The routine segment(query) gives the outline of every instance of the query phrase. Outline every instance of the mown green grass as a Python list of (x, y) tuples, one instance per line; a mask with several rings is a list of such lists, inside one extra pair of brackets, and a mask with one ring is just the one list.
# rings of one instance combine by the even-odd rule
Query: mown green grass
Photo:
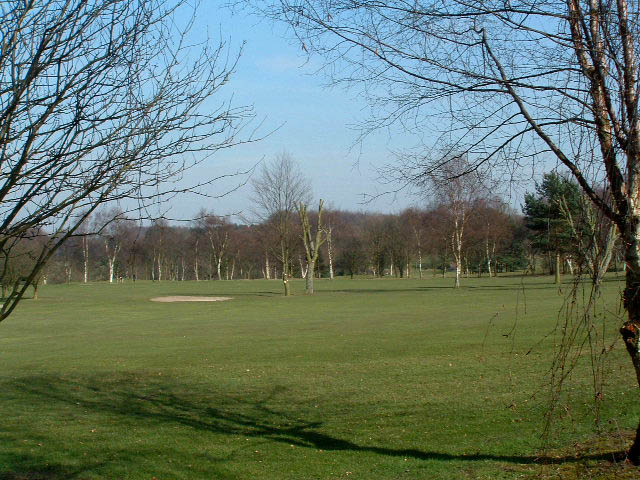
[[(570, 380), (546, 443), (540, 439), (548, 404), (548, 372), (559, 333), (551, 333), (570, 285), (556, 287), (549, 277), (512, 277), (464, 279), (461, 290), (451, 289), (451, 279), (342, 279), (316, 281), (317, 295), (302, 296), (302, 282), (294, 282), (295, 297), (284, 298), (278, 281), (177, 282), (43, 286), (38, 300), (26, 300), (0, 327), (0, 479), (180, 479), (351, 479), (636, 478), (634, 468), (608, 461), (627, 444), (640, 414), (636, 383), (620, 341), (609, 355), (600, 434), (594, 433), (590, 357), (585, 353)], [(220, 295), (233, 297), (232, 301), (212, 303), (152, 303), (149, 298), (164, 295)], [(614, 317), (620, 285), (613, 276), (604, 285), (603, 296), (612, 312), (607, 335), (616, 338)]]

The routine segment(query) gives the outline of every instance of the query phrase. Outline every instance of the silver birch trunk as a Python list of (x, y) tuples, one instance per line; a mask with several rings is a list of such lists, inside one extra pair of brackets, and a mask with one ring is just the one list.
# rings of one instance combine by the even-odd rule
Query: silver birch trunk
[(573, 263), (571, 257), (567, 257), (566, 260), (567, 265), (569, 269), (570, 274), (572, 275), (574, 274), (574, 270)]
[(454, 288), (460, 288), (460, 279), (462, 271), (462, 247), (463, 231), (464, 223), (456, 215), (454, 222), (454, 231), (452, 237), (452, 249), (456, 265), (456, 275)]
[(105, 241), (105, 248), (108, 262), (109, 274), (109, 283), (113, 283), (115, 263), (120, 247), (121, 246), (117, 243), (114, 245), (113, 250), (110, 250), (108, 241)]
[(312, 235), (311, 226), (307, 212), (307, 206), (302, 202), (298, 205), (298, 212), (302, 226), (303, 232), (303, 242), (306, 256), (307, 264), (305, 288), (305, 294), (314, 294), (313, 278), (315, 271), (315, 267), (319, 254), (319, 249), (326, 239), (326, 235), (322, 225), (323, 200), (319, 201), (317, 226), (315, 235)]
[(332, 281), (334, 277), (333, 263), (333, 259), (332, 238), (332, 229), (331, 227), (327, 229), (327, 249), (328, 253), (329, 271), (329, 277)]
[(265, 268), (264, 270), (266, 279), (270, 279), (270, 270), (269, 259), (268, 254), (265, 254)]
[(298, 257), (299, 261), (301, 276), (301, 278), (305, 278), (307, 277), (307, 273), (309, 266), (308, 264), (306, 269), (304, 265), (301, 256)]
[(194, 270), (195, 280), (199, 282), (199, 273), (198, 252), (198, 245), (199, 241), (197, 240), (196, 239), (195, 247), (194, 266)]
[(89, 259), (89, 253), (88, 240), (87, 236), (83, 236), (82, 239), (83, 254), (84, 266), (84, 283), (88, 283), (88, 279)]
[(485, 240), (486, 254), (486, 260), (487, 264), (488, 274), (491, 279), (492, 276), (492, 264), (490, 252), (489, 247), (489, 241), (488, 236)]

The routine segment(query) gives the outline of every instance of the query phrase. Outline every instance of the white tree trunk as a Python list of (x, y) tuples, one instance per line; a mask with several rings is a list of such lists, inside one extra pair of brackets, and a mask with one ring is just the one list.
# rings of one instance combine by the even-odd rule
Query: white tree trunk
[(332, 238), (332, 228), (328, 228), (327, 233), (327, 249), (328, 253), (329, 271), (329, 277), (331, 280), (334, 278), (333, 261)]
[[(265, 254), (265, 270), (264, 270), (266, 275), (265, 276), (266, 279), (270, 279), (270, 267), (268, 254)], [(278, 276), (274, 277), (277, 278), (277, 277)]]
[(105, 240), (105, 248), (108, 262), (109, 274), (109, 283), (113, 283), (115, 263), (118, 252), (121, 246), (117, 243), (113, 246), (113, 250), (110, 250), (108, 240)]
[(109, 275), (109, 283), (113, 283), (114, 277), (114, 269), (115, 257), (109, 257), (108, 261)]
[(222, 280), (221, 271), (222, 254), (217, 259), (217, 276), (218, 280)]
[(194, 268), (195, 281), (199, 281), (199, 273), (198, 254), (198, 241), (196, 241), (195, 246)]
[(88, 273), (89, 261), (89, 257), (88, 238), (85, 236), (83, 236), (82, 239), (83, 254), (84, 260), (84, 283), (88, 283)]
[(566, 262), (568, 266), (571, 276), (572, 275), (574, 274), (574, 269), (572, 259), (569, 257), (567, 257), (566, 260)]
[(305, 266), (302, 260), (301, 256), (299, 256), (299, 262), (301, 274), (301, 278), (307, 278), (308, 264), (305, 269)]
[(486, 254), (487, 267), (488, 271), (488, 276), (492, 278), (492, 263), (489, 248), (489, 241), (488, 236), (485, 240)]

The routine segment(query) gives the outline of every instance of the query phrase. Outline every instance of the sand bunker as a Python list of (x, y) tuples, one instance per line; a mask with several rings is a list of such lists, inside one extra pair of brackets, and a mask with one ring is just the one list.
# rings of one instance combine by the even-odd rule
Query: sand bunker
[(210, 302), (231, 300), (231, 297), (220, 297), (198, 296), (167, 296), (163, 297), (157, 297), (149, 299), (155, 302)]

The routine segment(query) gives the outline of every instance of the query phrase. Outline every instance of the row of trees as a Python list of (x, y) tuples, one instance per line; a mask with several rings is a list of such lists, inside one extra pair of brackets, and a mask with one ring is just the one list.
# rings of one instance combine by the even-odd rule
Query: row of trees
[[(131, 279), (170, 280), (248, 279), (257, 278), (305, 277), (310, 267), (317, 276), (352, 275), (394, 276), (401, 277), (426, 275), (428, 269), (441, 273), (457, 266), (451, 243), (451, 213), (442, 204), (426, 210), (408, 209), (398, 214), (378, 214), (327, 209), (311, 212), (304, 207), (296, 215), (282, 239), (278, 233), (278, 217), (253, 225), (235, 224), (227, 218), (204, 211), (188, 226), (169, 225), (165, 220), (157, 220), (147, 227), (120, 216), (99, 233), (75, 236), (63, 245), (45, 270), (48, 281), (85, 281)], [(472, 208), (479, 214), (469, 219), (462, 255), (461, 272), (479, 274), (526, 268), (526, 237), (521, 219), (496, 202), (479, 202)], [(321, 214), (323, 228), (316, 229)], [(30, 258), (25, 254), (23, 263), (28, 264)]]
[[(597, 222), (586, 222), (583, 201), (577, 185), (554, 173), (546, 175), (536, 191), (525, 196), (524, 217), (513, 211), (498, 197), (454, 194), (459, 185), (447, 184), (454, 193), (440, 197), (425, 209), (409, 208), (397, 214), (363, 213), (326, 208), (321, 200), (317, 211), (309, 211), (308, 184), (286, 154), (265, 167), (254, 183), (256, 216), (259, 220), (251, 224), (238, 223), (202, 209), (196, 219), (185, 225), (172, 225), (162, 218), (147, 225), (125, 218), (124, 212), (113, 210), (98, 213), (59, 249), (41, 277), (47, 281), (58, 282), (106, 280), (112, 282), (141, 279), (164, 281), (282, 278), (286, 296), (290, 293), (289, 277), (307, 278), (306, 291), (313, 294), (313, 278), (362, 275), (421, 278), (425, 275), (443, 275), (450, 270), (456, 271), (455, 286), (459, 286), (461, 277), (471, 275), (495, 275), (499, 272), (519, 270), (546, 271), (559, 277), (561, 270), (594, 272), (593, 263), (601, 257), (588, 255), (594, 248), (607, 249), (608, 259), (598, 271), (600, 278), (615, 252), (615, 231), (607, 225), (609, 235), (603, 236)], [(29, 270), (29, 249), (25, 247), (25, 253), (15, 258), (5, 288), (21, 278), (21, 270)], [(48, 236), (42, 232), (31, 241), (43, 241)]]

